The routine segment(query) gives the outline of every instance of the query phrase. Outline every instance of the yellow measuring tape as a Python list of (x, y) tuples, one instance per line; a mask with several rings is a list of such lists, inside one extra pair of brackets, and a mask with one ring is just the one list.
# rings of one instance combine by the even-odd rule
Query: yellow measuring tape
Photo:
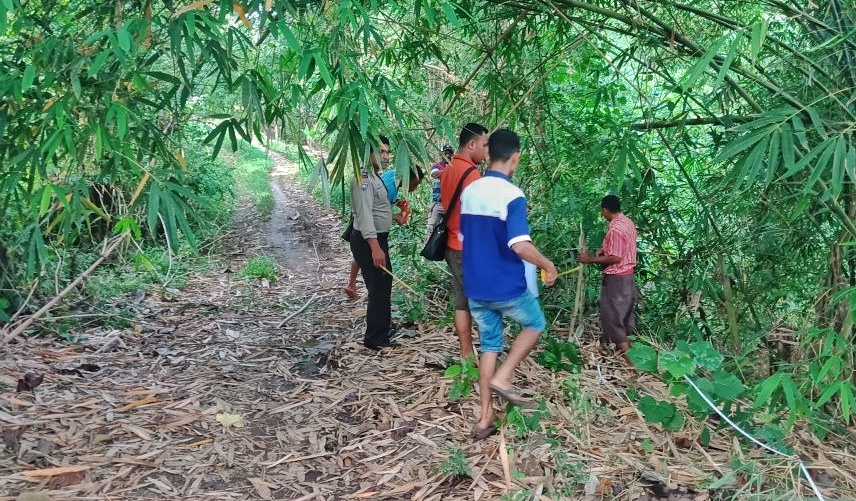
[[(557, 278), (580, 270), (581, 266), (577, 266), (566, 270), (558, 274)], [(546, 283), (547, 279), (547, 274), (546, 270), (542, 269), (540, 271), (540, 278), (542, 283)]]

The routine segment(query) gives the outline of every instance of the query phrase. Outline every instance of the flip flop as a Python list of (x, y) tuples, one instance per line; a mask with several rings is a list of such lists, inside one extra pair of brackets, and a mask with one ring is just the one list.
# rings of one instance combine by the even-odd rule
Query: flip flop
[(492, 383), (489, 386), (492, 390), (494, 392), (511, 404), (523, 407), (529, 403), (529, 400), (523, 397), (519, 390), (512, 386), (512, 387), (505, 389), (497, 386)]
[(474, 441), (479, 441), (487, 438), (496, 434), (498, 430), (495, 426), (491, 425), (483, 429), (476, 426), (472, 429), (470, 436)]

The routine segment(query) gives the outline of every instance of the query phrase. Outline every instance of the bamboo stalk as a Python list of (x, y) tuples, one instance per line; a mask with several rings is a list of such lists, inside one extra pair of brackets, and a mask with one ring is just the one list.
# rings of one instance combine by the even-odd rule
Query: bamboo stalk
[[(585, 279), (585, 264), (581, 263), (578, 266), (579, 270), (575, 292), (574, 308), (570, 324), (569, 341), (573, 340), (576, 344), (580, 345), (580, 340), (576, 333), (578, 324), (582, 324), (583, 305), (584, 301)], [(578, 241), (578, 249), (582, 252), (587, 252), (587, 245), (581, 222), (580, 224), (580, 233)]]

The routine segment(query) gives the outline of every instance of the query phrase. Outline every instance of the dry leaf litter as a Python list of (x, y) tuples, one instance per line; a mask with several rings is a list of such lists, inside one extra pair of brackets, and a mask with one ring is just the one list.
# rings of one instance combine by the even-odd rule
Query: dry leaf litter
[[(191, 278), (181, 293), (146, 297), (136, 305), (140, 317), (132, 328), (121, 330), (92, 329), (80, 333), (78, 344), (37, 337), (2, 347), (0, 414), (5, 449), (0, 452), (0, 501), (163, 499), (194, 500), (272, 499), (297, 501), (353, 499), (426, 500), (493, 500), (507, 492), (528, 489), (531, 494), (518, 499), (665, 499), (702, 501), (745, 488), (745, 478), (731, 470), (731, 459), (754, 460), (767, 478), (795, 478), (801, 496), (812, 497), (791, 462), (777, 459), (739, 441), (725, 428), (713, 433), (708, 448), (696, 442), (702, 423), (690, 420), (681, 432), (669, 432), (646, 422), (626, 395), (628, 388), (669, 401), (668, 389), (652, 375), (638, 373), (600, 354), (590, 342), (581, 347), (586, 362), (581, 374), (553, 373), (529, 360), (517, 371), (517, 383), (545, 397), (547, 413), (536, 432), (519, 437), (507, 426), (496, 436), (474, 443), (468, 438), (479, 406), (475, 394), (459, 403), (449, 403), (443, 370), (459, 348), (452, 329), (423, 325), (409, 327), (400, 347), (377, 354), (361, 346), (366, 294), (351, 302), (342, 293), (350, 258), (335, 211), (323, 207), (289, 181), (275, 184), (276, 211), (269, 222), (261, 222), (244, 206), (216, 273)], [(856, 458), (851, 443), (836, 434), (823, 444), (805, 432), (792, 445), (807, 460), (828, 499), (850, 499), (856, 490)], [(277, 282), (247, 281), (236, 273), (248, 257), (262, 253), (277, 256), (281, 265)], [(470, 478), (440, 472), (455, 446), (463, 452)], [(15, 392), (17, 383), (27, 377), (45, 379), (33, 390)], [(587, 338), (595, 338), (597, 326), (590, 322)], [(719, 478), (725, 487), (707, 490)], [(288, 165), (276, 156), (278, 169)]]

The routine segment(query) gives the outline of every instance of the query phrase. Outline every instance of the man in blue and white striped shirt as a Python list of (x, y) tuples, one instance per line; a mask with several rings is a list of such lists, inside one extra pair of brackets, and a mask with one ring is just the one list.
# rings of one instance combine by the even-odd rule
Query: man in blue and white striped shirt
[[(496, 430), (493, 424), (494, 415), (490, 394), (494, 392), (513, 404), (523, 404), (525, 400), (511, 382), (515, 368), (529, 353), (546, 327), (546, 320), (537, 299), (527, 288), (524, 260), (546, 270), (546, 285), (552, 285), (557, 277), (557, 271), (553, 263), (537, 250), (530, 239), (525, 196), (510, 180), (520, 161), (520, 141), (518, 135), (510, 130), (500, 129), (490, 135), (488, 142), (490, 165), (484, 176), (467, 187), (461, 197), (461, 231), (463, 239), (463, 282), (471, 313), (479, 328), (481, 357), (479, 365), (480, 381), (481, 417), (473, 431), (473, 438), (480, 439), (492, 435)], [(504, 350), (503, 317), (512, 318), (524, 328), (514, 341), (504, 364), (497, 369), (497, 357)]]

